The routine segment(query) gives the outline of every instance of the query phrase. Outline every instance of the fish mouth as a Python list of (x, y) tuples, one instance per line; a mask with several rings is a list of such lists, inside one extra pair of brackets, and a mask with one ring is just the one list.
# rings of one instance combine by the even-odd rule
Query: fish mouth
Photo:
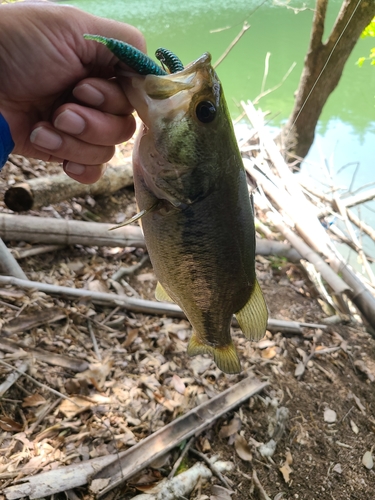
[(211, 65), (211, 56), (208, 52), (185, 67), (182, 71), (163, 76), (151, 75), (144, 76), (134, 75), (129, 78), (125, 90), (130, 102), (146, 126), (150, 128), (155, 121), (161, 117), (171, 120), (177, 120), (187, 114), (194, 99), (197, 94), (204, 98), (205, 94), (210, 100), (214, 99), (217, 105), (220, 97), (220, 83)]

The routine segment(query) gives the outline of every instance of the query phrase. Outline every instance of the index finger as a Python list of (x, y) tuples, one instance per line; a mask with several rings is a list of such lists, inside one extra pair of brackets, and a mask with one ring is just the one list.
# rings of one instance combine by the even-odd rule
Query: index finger
[(73, 96), (83, 103), (106, 113), (117, 115), (127, 115), (132, 113), (133, 109), (126, 95), (115, 78), (108, 80), (100, 78), (87, 78), (78, 83), (73, 90)]

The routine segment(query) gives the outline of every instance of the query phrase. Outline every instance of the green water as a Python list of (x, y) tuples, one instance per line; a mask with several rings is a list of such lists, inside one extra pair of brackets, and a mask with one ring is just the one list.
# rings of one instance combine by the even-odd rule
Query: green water
[[(265, 89), (271, 88), (279, 83), (292, 64), (296, 61), (296, 67), (281, 87), (262, 99), (258, 105), (265, 111), (269, 111), (270, 127), (279, 127), (290, 114), (293, 104), (293, 96), (298, 84), (309, 40), (315, 0), (292, 0), (289, 5), (301, 7), (305, 4), (308, 8), (296, 14), (292, 9), (275, 5), (269, 0), (259, 7), (263, 0), (190, 0), (186, 1), (166, 0), (111, 0), (75, 0), (68, 2), (94, 14), (119, 20), (136, 26), (143, 31), (147, 41), (149, 54), (153, 54), (158, 47), (162, 46), (174, 51), (185, 65), (208, 50), (215, 62), (239, 32), (245, 19), (250, 23), (250, 28), (217, 70), (221, 80), (233, 118), (240, 114), (239, 101), (256, 98), (261, 91), (266, 53), (271, 52), (269, 68)], [(339, 86), (330, 97), (318, 124), (316, 140), (301, 171), (319, 180), (329, 183), (324, 165), (328, 163), (332, 171), (335, 184), (350, 186), (351, 182), (353, 191), (375, 179), (374, 166), (375, 148), (375, 67), (366, 64), (360, 69), (354, 64), (360, 56), (367, 55), (375, 43), (375, 39), (363, 39), (358, 42), (346, 66)], [(326, 31), (331, 28), (341, 5), (342, 0), (330, 0), (326, 24)], [(375, 225), (375, 203), (368, 203), (362, 207), (361, 217)], [(370, 251), (375, 254), (373, 243), (366, 242)], [(352, 178), (357, 164), (359, 165), (353, 183)], [(346, 169), (342, 167), (352, 162)]]

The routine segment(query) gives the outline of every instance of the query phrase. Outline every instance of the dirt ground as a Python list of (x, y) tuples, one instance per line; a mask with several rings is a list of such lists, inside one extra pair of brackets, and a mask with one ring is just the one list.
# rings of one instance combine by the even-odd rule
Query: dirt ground
[[(27, 361), (27, 373), (43, 386), (22, 375), (0, 398), (0, 500), (5, 499), (5, 489), (26, 477), (58, 467), (125, 450), (189, 410), (246, 377), (253, 377), (269, 383), (267, 388), (233, 411), (216, 420), (211, 428), (196, 438), (192, 448), (209, 457), (218, 456), (233, 468), (224, 474), (227, 484), (214, 476), (207, 482), (199, 481), (189, 498), (197, 500), (253, 499), (368, 500), (375, 498), (375, 469), (370, 465), (375, 453), (375, 341), (358, 321), (329, 325), (324, 328), (303, 328), (303, 334), (269, 331), (260, 343), (249, 343), (236, 328), (233, 335), (244, 370), (240, 375), (228, 376), (219, 371), (208, 357), (189, 358), (185, 352), (191, 328), (186, 321), (128, 312), (121, 308), (112, 308), (47, 296), (43, 293), (0, 285), (0, 340), (19, 344), (17, 350), (0, 346), (0, 360), (18, 368)], [(116, 293), (138, 294), (141, 298), (152, 299), (156, 283), (149, 261), (127, 278), (128, 285), (114, 285), (110, 278), (122, 266), (131, 266), (141, 261), (146, 251), (138, 248), (88, 248), (75, 246), (21, 260), (20, 264), (29, 279), (46, 283)], [(302, 266), (279, 258), (257, 256), (257, 272), (272, 318), (321, 324), (327, 317)], [(75, 199), (31, 214), (47, 217), (58, 217), (116, 223), (133, 214), (135, 209), (133, 191), (125, 189), (110, 197)], [(181, 452), (179, 448), (167, 454), (163, 460), (123, 484), (103, 498), (129, 500), (168, 475)], [(0, 200), (8, 184), (37, 175), (46, 175), (48, 166), (38, 163), (37, 168), (26, 161), (21, 169), (8, 162), (0, 181)], [(87, 485), (47, 498), (94, 499)], [(88, 363), (82, 372), (53, 363), (53, 355), (64, 355), (79, 363)], [(87, 402), (84, 410), (79, 411), (48, 388)], [(179, 470), (184, 470), (203, 459), (189, 451)], [(11, 368), (0, 364), (0, 385), (10, 376)], [(51, 353), (51, 360), (32, 354), (35, 347)], [(12, 242), (7, 244), (15, 252), (31, 245)], [(39, 324), (26, 322), (31, 318), (39, 318)], [(9, 212), (0, 201), (0, 212)], [(273, 443), (275, 451), (267, 453)], [(48, 171), (57, 171), (53, 165)]]

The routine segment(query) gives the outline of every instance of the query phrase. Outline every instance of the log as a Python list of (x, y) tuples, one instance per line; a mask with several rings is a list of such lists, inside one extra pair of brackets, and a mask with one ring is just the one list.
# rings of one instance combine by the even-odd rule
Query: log
[(123, 247), (127, 246), (134, 247), (145, 247), (144, 239), (141, 229), (137, 226), (127, 226), (111, 231), (114, 225), (101, 223), (77, 221), (21, 215), (0, 214), (0, 237), (7, 241), (25, 241), (30, 243), (45, 244), (99, 246)]
[[(9, 241), (25, 241), (31, 243), (56, 244), (61, 246), (78, 244), (86, 246), (99, 246), (120, 247), (129, 246), (146, 248), (141, 228), (136, 225), (131, 225), (109, 231), (115, 226), (111, 224), (58, 219), (20, 215), (0, 214), (0, 236)], [(256, 253), (262, 255), (273, 255), (286, 258), (293, 262), (299, 261), (300, 256), (296, 250), (289, 245), (280, 242), (256, 238)]]
[(21, 212), (46, 206), (60, 202), (74, 197), (95, 196), (102, 194), (107, 195), (127, 186), (133, 185), (133, 175), (130, 157), (123, 165), (115, 166), (108, 166), (105, 173), (101, 179), (94, 184), (89, 185), (81, 184), (64, 174), (34, 178), (26, 182), (16, 184), (8, 188), (4, 196), (4, 201), (7, 207), (16, 212)]
[[(80, 299), (84, 298), (90, 300), (96, 304), (117, 307), (122, 307), (130, 311), (147, 314), (164, 315), (179, 318), (187, 319), (183, 312), (176, 304), (150, 301), (136, 298), (129, 297), (125, 295), (116, 295), (111, 293), (97, 292), (84, 289), (78, 289), (48, 284), (27, 280), (23, 280), (7, 276), (0, 276), (0, 284), (5, 285), (11, 285), (25, 289), (35, 289), (50, 295), (55, 295), (69, 299)], [(304, 323), (268, 318), (267, 328), (271, 331), (276, 332), (284, 332), (300, 334), (302, 333), (301, 327), (326, 329), (326, 325)]]

